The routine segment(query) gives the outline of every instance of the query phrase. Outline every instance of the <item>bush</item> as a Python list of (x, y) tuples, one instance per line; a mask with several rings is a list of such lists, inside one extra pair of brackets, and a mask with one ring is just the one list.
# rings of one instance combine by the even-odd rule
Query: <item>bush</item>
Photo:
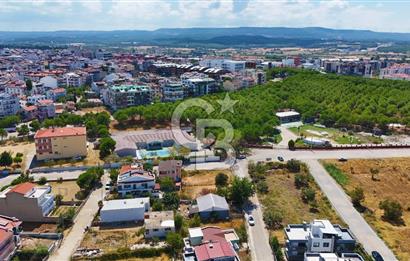
[(310, 203), (308, 202), (313, 202), (315, 199), (315, 190), (309, 187), (306, 187), (302, 189), (302, 194), (301, 192), (302, 200), (305, 202)]
[(282, 228), (283, 225), (282, 224), (283, 217), (282, 213), (281, 213), (276, 210), (265, 210), (263, 214), (263, 219), (267, 227), (271, 229), (278, 229)]
[(47, 178), (45, 177), (41, 177), (38, 182), (39, 185), (45, 185), (47, 182)]
[(61, 194), (57, 194), (55, 197), (55, 203), (57, 207), (60, 206), (62, 201), (63, 197)]
[(21, 251), (17, 252), (16, 257), (17, 255), (18, 260), (24, 260), (37, 261), (41, 261), (48, 255), (48, 251), (47, 247), (41, 245), (35, 248), (31, 249), (22, 249)]
[(236, 232), (239, 238), (240, 243), (246, 243), (248, 240), (248, 236), (246, 228), (244, 224), (240, 224), (242, 225), (240, 227), (235, 229)]
[(289, 140), (288, 145), (289, 150), (294, 150), (295, 148), (295, 141), (291, 140)]
[(364, 199), (365, 198), (363, 189), (359, 187), (356, 187), (355, 189), (351, 191), (350, 195), (351, 199), (352, 202), (355, 207), (359, 207), (362, 206), (362, 203)]
[(222, 187), (227, 185), (228, 183), (229, 178), (226, 174), (222, 173), (218, 173), (215, 178), (215, 185), (218, 187)]
[(179, 253), (182, 249), (184, 247), (184, 243), (181, 235), (177, 233), (173, 232), (169, 232), (166, 237), (166, 242), (168, 246), (171, 253), (175, 255)]
[(174, 218), (175, 228), (175, 230), (179, 232), (181, 229), (183, 225), (183, 218), (180, 214), (176, 214)]
[(275, 236), (271, 236), (269, 240), (270, 245), (273, 252), (277, 261), (284, 261), (283, 253), (282, 252), (279, 242), (278, 238)]
[(296, 174), (294, 177), (294, 181), (296, 188), (301, 189), (299, 188), (309, 187), (310, 177), (308, 175), (304, 174)]
[(292, 159), (288, 161), (286, 165), (287, 168), (290, 172), (295, 173), (300, 172), (301, 168), (301, 162), (297, 160), (293, 159)]
[(401, 204), (398, 202), (394, 200), (387, 199), (385, 200), (380, 202), (379, 204), (379, 208), (383, 210), (384, 210), (384, 218), (390, 221), (396, 222), (400, 222), (402, 218), (402, 214), (403, 210)]
[(259, 192), (263, 194), (264, 194), (268, 193), (269, 189), (269, 188), (266, 181), (260, 181), (257, 183), (257, 187), (256, 185), (258, 192)]

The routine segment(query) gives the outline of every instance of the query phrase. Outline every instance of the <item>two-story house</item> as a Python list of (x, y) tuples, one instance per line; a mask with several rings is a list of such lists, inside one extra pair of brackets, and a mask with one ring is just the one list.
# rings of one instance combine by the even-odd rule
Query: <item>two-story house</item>
[(121, 167), (120, 172), (117, 179), (117, 189), (118, 193), (122, 196), (129, 194), (136, 195), (140, 195), (141, 193), (145, 193), (150, 192), (154, 189), (155, 185), (155, 176), (150, 172), (144, 170), (142, 165), (141, 164), (137, 165), (125, 165)]
[(11, 260), (11, 257), (16, 253), (17, 249), (20, 244), (20, 238), (19, 234), (21, 230), (22, 222), (16, 218), (12, 217), (4, 216), (0, 215), (0, 260)]
[(165, 160), (167, 161), (163, 161), (159, 162), (158, 169), (158, 174), (159, 178), (165, 177), (169, 177), (173, 179), (176, 182), (181, 181), (181, 177), (182, 161), (180, 160)]
[(50, 193), (52, 188), (48, 186), (39, 186), (36, 184), (27, 182), (5, 189), (0, 195), (0, 214), (15, 217), (23, 221), (34, 222), (44, 222), (47, 218), (48, 214), (55, 208), (54, 195)]
[(342, 253), (350, 253), (354, 252), (356, 241), (352, 234), (348, 229), (340, 227), (339, 225), (333, 225), (329, 220), (314, 220), (309, 224), (305, 223), (301, 224), (293, 224), (289, 225), (285, 228), (286, 244), (285, 252), (288, 260), (291, 261), (295, 261), (304, 260), (305, 253), (337, 253), (338, 255), (342, 255)]

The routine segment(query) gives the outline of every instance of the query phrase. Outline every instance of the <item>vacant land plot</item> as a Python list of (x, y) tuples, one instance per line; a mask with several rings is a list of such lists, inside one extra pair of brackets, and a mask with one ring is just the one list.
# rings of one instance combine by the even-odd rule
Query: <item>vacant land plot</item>
[(55, 242), (55, 240), (47, 239), (34, 238), (22, 237), (21, 240), (21, 249), (32, 249), (36, 248), (40, 246), (44, 246), (48, 248)]
[(78, 160), (70, 158), (66, 159), (60, 159), (45, 161), (36, 161), (35, 163), (36, 167), (59, 167), (80, 166), (95, 166), (104, 164), (104, 160), (103, 162), (99, 157), (99, 150), (97, 150), (93, 149), (93, 145), (89, 143), (87, 150), (87, 156), (83, 159), (78, 159)]
[[(335, 160), (328, 160), (323, 163), (328, 164), (332, 164), (340, 171), (339, 175), (344, 175), (345, 183), (341, 185), (345, 190), (348, 193), (357, 187), (361, 187), (364, 191), (365, 197), (363, 205), (367, 208), (363, 215), (366, 220), (378, 233), (386, 242), (395, 253), (400, 260), (410, 260), (410, 164), (410, 158), (395, 158), (393, 159), (357, 160), (350, 160), (347, 162), (339, 162)], [(386, 199), (398, 200), (403, 208), (403, 225), (394, 225), (382, 219), (383, 211), (379, 209), (379, 202)]]
[(129, 248), (136, 244), (144, 242), (143, 233), (141, 233), (143, 227), (131, 227), (121, 228), (107, 229), (96, 227), (92, 227), (85, 235), (84, 239), (81, 243), (80, 247), (91, 248), (97, 248), (101, 249), (105, 252), (114, 251), (120, 248), (128, 247)]
[(74, 211), (78, 208), (74, 206), (66, 206), (62, 205), (57, 207), (56, 207), (50, 215), (56, 217), (57, 217), (67, 212), (71, 209), (74, 209)]
[(226, 169), (224, 170), (210, 170), (202, 171), (204, 170), (198, 171), (188, 171), (183, 175), (182, 180), (182, 189), (181, 193), (185, 196), (189, 197), (190, 199), (194, 199), (199, 196), (203, 192), (212, 192), (216, 190), (215, 182), (215, 178), (218, 173), (223, 173), (227, 175), (231, 178), (233, 177), (232, 172)]
[(322, 127), (315, 125), (306, 124), (298, 128), (294, 127), (289, 129), (299, 136), (310, 137), (314, 137), (328, 139), (332, 140), (336, 143), (341, 144), (361, 144), (378, 143), (382, 143), (383, 139), (379, 137), (370, 135), (366, 135), (358, 133), (348, 132), (343, 132), (339, 130), (334, 128), (330, 128)]
[(77, 185), (76, 181), (65, 181), (61, 182), (48, 182), (52, 189), (52, 193), (55, 195), (59, 194), (63, 196), (63, 201), (68, 201), (79, 200), (76, 198), (76, 194), (80, 191), (80, 187)]
[(24, 169), (26, 165), (31, 163), (27, 162), (28, 156), (32, 155), (31, 156), (35, 155), (35, 146), (34, 142), (27, 142), (15, 143), (9, 142), (5, 145), (1, 145), (0, 149), (0, 153), (7, 151), (11, 152), (13, 157), (18, 153), (22, 153), (23, 155), (21, 166)]
[[(268, 211), (273, 211), (281, 217), (280, 225), (278, 224), (269, 231), (278, 238), (281, 244), (284, 244), (284, 237), (285, 237), (282, 226), (286, 226), (288, 224), (299, 224), (304, 221), (309, 222), (315, 219), (327, 219), (336, 224), (345, 225), (333, 209), (327, 199), (313, 180), (312, 177), (309, 181), (309, 187), (315, 191), (315, 203), (306, 203), (302, 198), (302, 189), (298, 189), (295, 185), (295, 173), (291, 173), (286, 169), (276, 169), (266, 172), (265, 179), (268, 189), (268, 193), (258, 193), (258, 196), (263, 206), (264, 216)], [(299, 174), (310, 175), (306, 169), (302, 168)]]

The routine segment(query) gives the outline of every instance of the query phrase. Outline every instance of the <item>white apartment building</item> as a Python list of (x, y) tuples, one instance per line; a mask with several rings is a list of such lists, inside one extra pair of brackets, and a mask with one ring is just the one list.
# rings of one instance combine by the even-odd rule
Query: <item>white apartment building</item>
[(149, 211), (150, 207), (150, 197), (145, 197), (143, 198), (125, 199), (113, 200), (105, 201), (101, 209), (100, 214), (101, 222), (104, 223), (131, 222), (140, 221), (144, 220), (145, 212)]
[(35, 95), (34, 95), (27, 97), (27, 103), (29, 103), (35, 105), (39, 103), (41, 101), (47, 100), (48, 99), (46, 95), (37, 94)]
[(151, 173), (143, 169), (142, 165), (125, 165), (121, 167), (120, 172), (117, 179), (117, 189), (118, 193), (122, 196), (129, 194), (134, 195), (138, 195), (142, 193), (146, 193), (150, 192), (154, 189), (155, 185), (155, 176)]
[(83, 84), (83, 80), (82, 80), (81, 76), (75, 73), (66, 73), (63, 78), (64, 80), (65, 86), (70, 87), (79, 87)]
[(246, 62), (244, 61), (238, 61), (223, 59), (204, 59), (199, 62), (199, 65), (204, 67), (221, 68), (219, 69), (227, 70), (231, 72), (238, 72), (244, 70)]
[(11, 95), (6, 93), (0, 93), (0, 117), (10, 116), (11, 115), (15, 115), (19, 112), (20, 108), (20, 102), (19, 98), (15, 95)]
[(182, 83), (175, 82), (173, 83), (165, 83), (162, 87), (161, 85), (162, 99), (165, 102), (173, 102), (178, 100), (182, 100), (184, 97), (184, 87), (182, 84)]

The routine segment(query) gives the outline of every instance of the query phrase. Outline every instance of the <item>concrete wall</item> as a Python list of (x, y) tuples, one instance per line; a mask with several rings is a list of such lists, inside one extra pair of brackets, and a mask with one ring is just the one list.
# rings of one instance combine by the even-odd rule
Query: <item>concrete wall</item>
[(87, 148), (86, 135), (82, 136), (75, 136), (61, 137), (51, 138), (52, 153), (45, 153), (41, 154), (37, 153), (36, 155), (38, 160), (51, 159), (69, 158), (77, 156), (87, 156)]
[(116, 222), (137, 221), (144, 220), (145, 207), (135, 207), (135, 208), (129, 209), (125, 209), (105, 210), (101, 210), (100, 214), (101, 220), (101, 222), (106, 223)]

